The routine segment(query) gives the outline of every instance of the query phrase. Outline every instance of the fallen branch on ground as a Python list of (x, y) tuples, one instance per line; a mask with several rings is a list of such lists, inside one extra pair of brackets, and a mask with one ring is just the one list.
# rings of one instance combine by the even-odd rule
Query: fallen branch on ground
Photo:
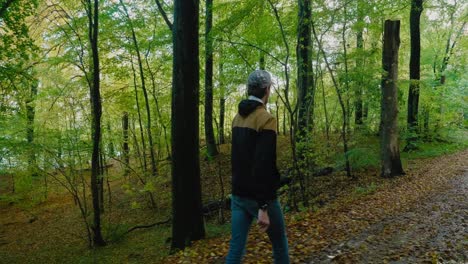
[(147, 225), (141, 225), (133, 227), (128, 230), (124, 233), (124, 235), (129, 233), (133, 231), (138, 229), (149, 228), (156, 226), (162, 225), (164, 224), (168, 224), (172, 219), (173, 218), (168, 218), (167, 220)]

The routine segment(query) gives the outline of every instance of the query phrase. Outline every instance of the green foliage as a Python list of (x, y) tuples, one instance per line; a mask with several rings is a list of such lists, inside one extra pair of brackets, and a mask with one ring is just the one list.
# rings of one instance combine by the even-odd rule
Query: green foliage
[[(27, 210), (46, 200), (45, 194), (46, 190), (44, 186), (40, 184), (43, 180), (44, 175), (40, 174), (34, 176), (28, 171), (23, 171), (18, 170), (9, 172), (13, 174), (14, 184), (13, 186), (0, 186), (0, 189), (9, 190), (4, 194), (0, 195), (0, 201), (8, 204), (12, 203), (19, 207)], [(2, 177), (6, 177), (6, 175), (2, 175)], [(14, 192), (10, 192), (10, 190), (14, 190)]]
[[(408, 159), (437, 157), (438, 156), (450, 154), (468, 148), (468, 141), (463, 137), (461, 138), (450, 138), (443, 140), (436, 141), (430, 142), (419, 142), (417, 146), (418, 146), (418, 150), (413, 152), (407, 153), (402, 153), (402, 157)], [(466, 131), (452, 131), (453, 134), (458, 134), (458, 136), (462, 136), (466, 137)]]
[(364, 147), (360, 148), (354, 148), (348, 151), (347, 155), (348, 155), (350, 162), (352, 165), (354, 169), (361, 169), (376, 168), (380, 166), (380, 162), (378, 150), (377, 152), (375, 148), (369, 148)]
[(128, 224), (122, 223), (116, 223), (104, 222), (103, 227), (102, 225), (104, 236), (106, 237), (106, 241), (109, 241), (113, 243), (118, 243), (122, 241), (125, 237), (126, 232), (132, 227)]
[[(358, 146), (348, 150), (347, 154), (353, 170), (364, 170), (372, 168), (376, 168), (380, 166), (380, 158), (379, 153), (378, 146), (366, 147), (358, 147)], [(345, 168), (345, 158), (341, 153), (337, 153), (333, 159), (335, 160), (335, 168)]]

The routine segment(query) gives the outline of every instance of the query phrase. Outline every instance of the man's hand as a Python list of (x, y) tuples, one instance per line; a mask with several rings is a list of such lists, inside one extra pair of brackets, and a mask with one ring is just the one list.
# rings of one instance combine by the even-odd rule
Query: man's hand
[(265, 210), (259, 209), (258, 214), (258, 218), (257, 223), (259, 226), (261, 231), (266, 231), (268, 228), (270, 224), (270, 222), (267, 210)]

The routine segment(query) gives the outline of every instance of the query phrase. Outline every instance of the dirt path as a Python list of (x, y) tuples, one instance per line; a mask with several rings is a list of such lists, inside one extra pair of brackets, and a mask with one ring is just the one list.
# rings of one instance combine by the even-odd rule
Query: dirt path
[(463, 174), (452, 179), (445, 191), (430, 196), (414, 205), (411, 209), (399, 214), (388, 217), (370, 226), (351, 238), (332, 245), (312, 255), (310, 263), (468, 263), (468, 167)]

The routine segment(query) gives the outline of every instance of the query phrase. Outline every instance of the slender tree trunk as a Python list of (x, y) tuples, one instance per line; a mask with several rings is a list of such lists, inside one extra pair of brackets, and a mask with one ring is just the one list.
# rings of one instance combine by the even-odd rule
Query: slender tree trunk
[[(99, 194), (99, 204), (101, 212), (101, 214), (103, 214), (105, 210), (104, 205), (104, 186), (105, 168), (105, 161), (104, 163), (105, 158), (103, 154), (105, 152), (101, 151), (100, 154), (99, 160), (100, 164), (100, 173), (101, 177), (99, 179), (99, 189), (100, 187)], [(101, 147), (100, 149), (102, 150), (103, 148)]]
[(147, 169), (146, 152), (146, 143), (143, 130), (142, 120), (138, 94), (136, 78), (136, 73), (133, 62), (133, 57), (131, 60), (131, 68), (132, 68), (134, 84), (135, 98), (137, 108), (139, 127), (142, 145), (142, 154), (141, 158), (143, 161), (143, 168), (146, 173)]
[(134, 118), (132, 118), (131, 121), (130, 131), (132, 135), (134, 150), (135, 148), (135, 155), (134, 155), (138, 160), (140, 168), (144, 168), (143, 158), (142, 157), (142, 151), (140, 151), (140, 146), (137, 138), (137, 134), (135, 122)]
[(109, 140), (108, 145), (109, 157), (114, 157), (115, 155), (115, 151), (114, 144), (112, 138), (112, 131), (110, 121), (107, 122), (108, 142)]
[[(364, 16), (362, 7), (359, 5), (363, 3), (360, 1), (356, 1), (357, 5), (357, 10), (358, 14), (357, 19), (358, 28), (356, 36), (357, 59), (356, 60), (356, 72), (359, 73), (364, 66), (363, 53), (363, 32)], [(355, 124), (359, 126), (363, 124), (363, 109), (362, 92), (362, 88), (364, 84), (363, 76), (360, 73), (359, 75), (355, 92), (356, 99), (355, 104)]]
[(351, 133), (351, 119), (350, 98), (346, 95), (350, 92), (349, 85), (349, 74), (348, 57), (346, 37), (347, 19), (347, 3), (345, 3), (343, 7), (344, 16), (344, 20), (342, 32), (343, 57), (344, 62), (345, 74), (345, 78), (344, 83), (345, 91), (344, 95), (346, 96), (346, 131), (349, 136)]
[(328, 144), (330, 139), (330, 137), (329, 139), (330, 125), (329, 120), (328, 113), (326, 105), (325, 89), (324, 84), (323, 77), (323, 73), (321, 70), (320, 77), (322, 89), (322, 95), (324, 112), (325, 120), (325, 129), (327, 141)]
[(122, 150), (124, 165), (125, 166), (124, 171), (124, 175), (127, 176), (129, 171), (128, 166), (129, 168), (130, 163), (129, 154), (130, 150), (129, 149), (129, 137), (128, 133), (129, 129), (129, 121), (128, 112), (124, 112), (123, 114), (122, 121), (123, 139)]
[(63, 157), (63, 142), (62, 133), (59, 129), (58, 136), (58, 143), (57, 154), (56, 159), (57, 157), (58, 166), (60, 169), (64, 167), (63, 160), (62, 155)]
[(100, 71), (98, 47), (99, 15), (99, 0), (94, 0), (92, 3), (91, 0), (87, 0), (86, 4), (86, 8), (89, 24), (89, 40), (91, 45), (92, 67), (91, 65), (92, 79), (92, 85), (90, 85), (90, 95), (92, 119), (92, 156), (91, 161), (92, 165), (91, 172), (91, 186), (93, 210), (93, 224), (92, 228), (93, 234), (93, 242), (94, 246), (103, 246), (106, 244), (101, 233), (101, 223), (99, 197), (100, 197), (99, 190), (99, 182), (101, 177), (99, 160), (101, 136), (101, 120), (102, 110), (100, 92)]
[(215, 140), (213, 128), (213, 39), (211, 35), (212, 24), (213, 18), (212, 10), (213, 6), (213, 0), (206, 0), (206, 6), (205, 37), (205, 97), (204, 112), (205, 138), (207, 149), (207, 155), (211, 157), (216, 156), (218, 152)]
[(198, 44), (199, 6), (199, 0), (190, 1), (174, 0), (173, 46), (173, 77), (172, 100), (172, 127), (171, 131), (172, 149), (172, 208), (173, 212), (172, 223), (172, 249), (184, 249), (189, 242), (205, 238), (205, 232), (202, 211), (199, 154), (199, 113), (198, 109), (199, 101), (199, 48)]
[(380, 131), (381, 137), (381, 154), (382, 166), (381, 175), (384, 177), (391, 177), (404, 174), (400, 158), (398, 127), (398, 89), (397, 85), (398, 75), (398, 53), (400, 42), (400, 20), (395, 21), (386, 20), (385, 23), (382, 58), (383, 73), (381, 85), (382, 92), (381, 101), (381, 127)]
[(287, 135), (286, 126), (286, 114), (287, 110), (286, 107), (284, 107), (283, 114), (282, 127), (283, 125), (283, 135)]
[(429, 107), (423, 108), (424, 110), (423, 109), (424, 117), (424, 123), (423, 128), (424, 126), (424, 132), (427, 137), (429, 136), (429, 128), (430, 112)]
[(405, 149), (406, 150), (414, 149), (417, 138), (416, 134), (418, 130), (418, 116), (420, 80), (420, 59), (421, 55), (420, 32), (420, 18), (423, 8), (423, 0), (412, 0), (410, 15), (410, 29), (411, 41), (410, 70), (410, 80), (408, 102), (407, 123), (409, 135), (407, 138), (407, 143)]
[(157, 166), (155, 157), (153, 140), (152, 135), (151, 126), (152, 128), (151, 121), (151, 112), (148, 95), (145, 82), (144, 71), (140, 50), (133, 24), (132, 20), (131, 20), (126, 7), (122, 0), (120, 0), (121, 5), (123, 8), (129, 24), (131, 30), (133, 43), (135, 48), (138, 64), (141, 83), (142, 88), (145, 101), (146, 110), (147, 116), (147, 122), (146, 126), (149, 144), (150, 151), (151, 167), (151, 176), (157, 176)]
[(35, 110), (35, 101), (37, 94), (37, 82), (35, 81), (30, 87), (30, 93), (29, 97), (26, 101), (26, 110), (27, 126), (26, 130), (27, 134), (28, 152), (28, 162), (29, 170), (33, 176), (37, 176), (37, 166), (36, 153), (36, 149), (34, 145), (34, 132)]
[(277, 120), (276, 125), (277, 127), (276, 128), (277, 134), (280, 135), (279, 122), (279, 109), (278, 98), (275, 102), (276, 110), (275, 109), (276, 119)]
[[(307, 115), (307, 106), (311, 104), (313, 105), (314, 96), (312, 58), (311, 18), (311, 0), (298, 0), (299, 9), (298, 18), (298, 23), (297, 46), (296, 50), (297, 54), (297, 76), (298, 84), (297, 82), (298, 91), (297, 95), (298, 115), (297, 135), (296, 140), (300, 141), (304, 141), (308, 130), (307, 125), (309, 117)], [(313, 116), (313, 110), (309, 113)]]
[(220, 56), (219, 69), (219, 78), (220, 94), (219, 105), (220, 109), (219, 126), (219, 131), (218, 129), (219, 137), (219, 144), (225, 144), (225, 134), (224, 130), (225, 122), (225, 103), (226, 101), (225, 96), (225, 92), (226, 90), (224, 86), (223, 79), (224, 73), (223, 75), (224, 70), (223, 67), (222, 56)]

